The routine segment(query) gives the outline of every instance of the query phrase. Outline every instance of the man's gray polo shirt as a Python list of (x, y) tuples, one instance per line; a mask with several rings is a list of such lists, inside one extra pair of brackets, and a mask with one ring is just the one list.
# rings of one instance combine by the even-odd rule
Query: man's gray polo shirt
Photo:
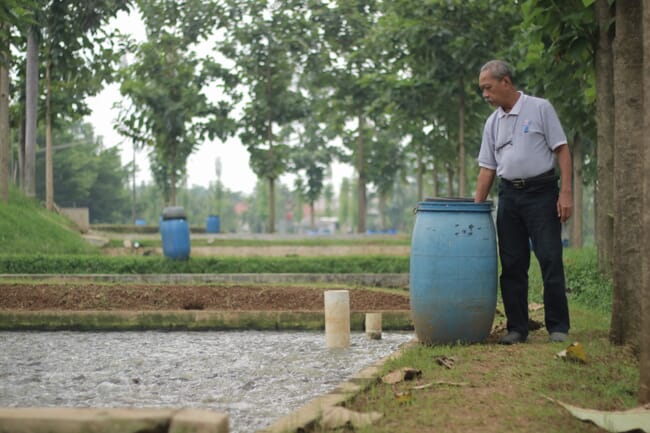
[(557, 115), (549, 101), (519, 92), (521, 96), (508, 114), (500, 106), (490, 115), (485, 124), (481, 146), (478, 158), (479, 166), (494, 170), (498, 176), (507, 179), (529, 178), (551, 170), (555, 165), (555, 157), (553, 151), (559, 146), (567, 143), (567, 139)]

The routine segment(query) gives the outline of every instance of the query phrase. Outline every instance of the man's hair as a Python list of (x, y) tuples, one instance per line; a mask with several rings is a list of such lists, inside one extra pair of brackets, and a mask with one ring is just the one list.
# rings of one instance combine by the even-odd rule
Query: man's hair
[(486, 63), (481, 67), (480, 72), (488, 70), (491, 74), (494, 79), (500, 80), (507, 76), (508, 76), (514, 85), (514, 80), (512, 68), (505, 62), (501, 60), (491, 60)]

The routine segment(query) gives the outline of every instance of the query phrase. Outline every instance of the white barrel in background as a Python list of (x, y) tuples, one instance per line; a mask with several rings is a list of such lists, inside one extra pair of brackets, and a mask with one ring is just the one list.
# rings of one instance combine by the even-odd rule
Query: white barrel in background
[(365, 318), (365, 329), (366, 335), (369, 339), (378, 340), (382, 338), (382, 315), (379, 311), (379, 313), (366, 313)]
[(349, 290), (332, 290), (324, 292), (325, 325), (326, 343), (328, 348), (348, 348), (350, 345), (350, 319), (349, 294)]

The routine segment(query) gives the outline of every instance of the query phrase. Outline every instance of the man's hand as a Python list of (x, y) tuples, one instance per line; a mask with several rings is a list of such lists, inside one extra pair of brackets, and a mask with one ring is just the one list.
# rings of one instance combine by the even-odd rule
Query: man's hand
[(569, 191), (562, 191), (561, 189), (557, 203), (557, 210), (558, 216), (563, 224), (565, 222), (572, 216), (572, 210), (573, 204), (572, 193)]

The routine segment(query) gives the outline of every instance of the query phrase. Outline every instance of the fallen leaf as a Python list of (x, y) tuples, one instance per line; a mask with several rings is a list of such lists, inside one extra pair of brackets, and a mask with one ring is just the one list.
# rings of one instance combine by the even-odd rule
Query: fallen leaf
[(335, 429), (349, 424), (350, 425), (355, 428), (359, 428), (367, 426), (380, 419), (384, 414), (377, 412), (372, 412), (362, 413), (354, 411), (338, 406), (333, 406), (325, 409), (320, 422), (321, 426), (327, 429)]
[(448, 357), (444, 355), (443, 356), (439, 356), (435, 358), (436, 362), (440, 365), (446, 367), (444, 368), (450, 369), (454, 367), (456, 360), (454, 357)]
[(530, 303), (528, 307), (529, 311), (533, 312), (544, 308), (544, 306), (543, 304), (535, 303)]
[(415, 379), (417, 377), (421, 376), (421, 371), (410, 367), (402, 367), (401, 369), (393, 371), (382, 377), (382, 381), (387, 384), (393, 384), (401, 382)]
[(547, 397), (546, 398), (562, 406), (567, 410), (575, 417), (583, 421), (589, 421), (602, 428), (610, 432), (620, 433), (640, 430), (647, 433), (650, 433), (650, 408), (646, 407), (640, 407), (623, 411), (604, 411), (581, 408)]
[(397, 401), (401, 404), (407, 404), (412, 403), (413, 397), (412, 398), (412, 393), (409, 391), (404, 391), (402, 392), (394, 392), (394, 395)]
[(556, 356), (561, 359), (571, 361), (582, 363), (587, 363), (587, 355), (582, 344), (578, 342), (574, 342), (565, 349), (557, 353)]

